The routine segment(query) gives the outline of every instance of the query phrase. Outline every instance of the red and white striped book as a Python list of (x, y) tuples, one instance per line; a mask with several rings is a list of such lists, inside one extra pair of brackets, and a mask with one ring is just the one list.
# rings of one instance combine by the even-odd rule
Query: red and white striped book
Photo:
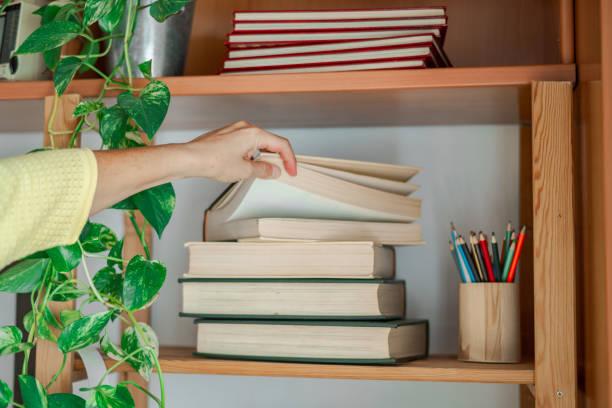
[(436, 6), (434, 7), (390, 8), (380, 9), (341, 9), (319, 10), (243, 10), (234, 12), (234, 21), (316, 21), (339, 20), (383, 19), (396, 18), (446, 17), (446, 8), (442, 6)]

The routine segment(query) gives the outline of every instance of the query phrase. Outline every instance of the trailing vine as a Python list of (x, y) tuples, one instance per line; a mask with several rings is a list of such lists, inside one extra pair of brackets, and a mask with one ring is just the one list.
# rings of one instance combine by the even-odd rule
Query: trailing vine
[[(150, 326), (135, 319), (134, 312), (148, 308), (155, 301), (166, 277), (166, 266), (151, 258), (151, 252), (144, 237), (145, 229), (150, 226), (161, 236), (172, 215), (175, 204), (175, 194), (172, 184), (168, 183), (139, 193), (112, 207), (126, 212), (140, 240), (145, 256), (137, 255), (128, 260), (123, 258), (123, 241), (106, 225), (88, 222), (75, 243), (46, 250), (27, 257), (0, 274), (0, 292), (30, 293), (31, 310), (24, 318), (25, 335), (17, 326), (0, 326), (0, 356), (23, 352), (24, 360), (18, 380), (23, 402), (15, 401), (13, 390), (4, 382), (0, 380), (0, 408), (12, 405), (19, 408), (58, 407), (135, 407), (130, 389), (143, 393), (161, 407), (165, 407), (164, 377), (158, 360), (159, 346), (155, 333)], [(35, 11), (41, 18), (41, 25), (17, 49), (16, 54), (42, 53), (45, 64), (53, 74), (55, 96), (46, 130), (50, 136), (51, 148), (56, 148), (56, 136), (69, 136), (68, 147), (74, 148), (80, 133), (90, 131), (98, 133), (101, 139), (101, 149), (120, 149), (148, 145), (164, 121), (170, 102), (170, 93), (167, 85), (151, 76), (152, 61), (142, 61), (137, 67), (148, 82), (143, 88), (135, 87), (129, 50), (139, 11), (146, 9), (160, 23), (183, 10), (190, 0), (156, 0), (144, 5), (140, 0), (69, 0), (52, 2)], [(96, 344), (102, 353), (116, 361), (98, 381), (94, 387), (81, 389), (89, 395), (87, 401), (76, 394), (48, 392), (65, 368), (68, 354)], [(103, 80), (98, 96), (79, 103), (72, 113), (77, 120), (73, 131), (58, 131), (53, 128), (60, 98), (76, 75), (90, 70)], [(31, 352), (41, 340), (52, 341), (63, 355), (61, 366), (49, 382), (45, 385), (27, 371)], [(107, 385), (108, 376), (122, 364), (129, 364), (147, 381), (156, 370), (160, 384), (160, 395), (156, 396), (133, 381), (122, 381), (115, 385)], [(96, 67), (96, 60), (107, 55), (118, 42), (124, 51), (115, 67), (106, 74)], [(120, 344), (112, 343), (108, 333), (110, 322), (121, 320), (127, 328), (122, 333)], [(79, 308), (63, 310), (56, 317), (49, 307), (50, 302), (70, 302), (79, 299)], [(88, 258), (101, 258), (107, 264), (93, 275), (87, 263)], [(81, 51), (74, 55), (63, 55), (63, 47), (70, 42), (81, 43)], [(84, 306), (91, 303), (102, 304), (104, 311), (87, 315), (82, 312)], [(117, 95), (114, 105), (106, 106), (104, 101), (111, 92)], [(77, 279), (73, 271), (81, 265), (85, 280)], [(137, 210), (144, 216), (144, 223), (139, 224), (136, 215)], [(9, 4), (9, 0), (2, 0), (0, 12)]]

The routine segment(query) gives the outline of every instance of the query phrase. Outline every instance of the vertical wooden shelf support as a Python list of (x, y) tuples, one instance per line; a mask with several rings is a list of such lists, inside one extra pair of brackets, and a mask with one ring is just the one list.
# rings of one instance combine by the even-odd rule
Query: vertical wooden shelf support
[(532, 87), (532, 132), (533, 186), (534, 302), (535, 322), (534, 320), (536, 407), (541, 408), (562, 408), (577, 407), (576, 319), (574, 221), (574, 203), (572, 136), (572, 84), (568, 82), (533, 82)]
[[(53, 137), (49, 134), (47, 124), (55, 107), (55, 118), (53, 126), (54, 131), (73, 131), (76, 125), (76, 120), (71, 113), (80, 101), (80, 96), (75, 94), (59, 96), (56, 102), (53, 96), (45, 98), (44, 106), (45, 110), (44, 146), (68, 147), (71, 135), (57, 135)], [(58, 370), (62, 362), (63, 355), (58, 349), (56, 343), (40, 340), (37, 344), (35, 370), (36, 377), (43, 384), (47, 384)], [(51, 393), (72, 393), (74, 353), (68, 353), (65, 368), (47, 392)], [(75, 301), (67, 302), (50, 302), (49, 308), (57, 317), (62, 309), (75, 309)]]

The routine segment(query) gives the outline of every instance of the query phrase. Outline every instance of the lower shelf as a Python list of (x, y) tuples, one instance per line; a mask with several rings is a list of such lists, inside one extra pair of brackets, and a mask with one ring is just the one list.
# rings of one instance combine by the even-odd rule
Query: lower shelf
[[(534, 367), (532, 362), (516, 364), (491, 364), (458, 362), (454, 356), (432, 356), (428, 359), (392, 366), (366, 366), (265, 362), (222, 360), (200, 358), (192, 355), (193, 349), (184, 347), (161, 347), (160, 352), (160, 363), (164, 373), (228, 375), (317, 378), (406, 381), (459, 382), (486, 383), (534, 384)], [(124, 364), (117, 369), (118, 372), (132, 371), (131, 367)], [(75, 370), (83, 370), (83, 364), (77, 360)], [(114, 362), (108, 359), (107, 366), (111, 366)]]

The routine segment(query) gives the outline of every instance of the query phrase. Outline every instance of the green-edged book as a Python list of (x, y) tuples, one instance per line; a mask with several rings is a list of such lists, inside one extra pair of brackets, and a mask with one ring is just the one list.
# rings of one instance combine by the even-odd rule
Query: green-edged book
[(404, 281), (396, 281), (352, 279), (263, 279), (245, 278), (241, 279), (209, 278), (183, 278), (178, 281), (182, 283), (182, 316), (230, 319), (299, 319), (322, 320), (383, 320), (400, 319), (404, 317)]
[(342, 321), (298, 321), (276, 320), (221, 320), (197, 319), (197, 355), (210, 358), (273, 361), (283, 361), (317, 363), (362, 364), (393, 364), (404, 361), (426, 358), (428, 354), (429, 332), (428, 321), (419, 319), (380, 322)]

